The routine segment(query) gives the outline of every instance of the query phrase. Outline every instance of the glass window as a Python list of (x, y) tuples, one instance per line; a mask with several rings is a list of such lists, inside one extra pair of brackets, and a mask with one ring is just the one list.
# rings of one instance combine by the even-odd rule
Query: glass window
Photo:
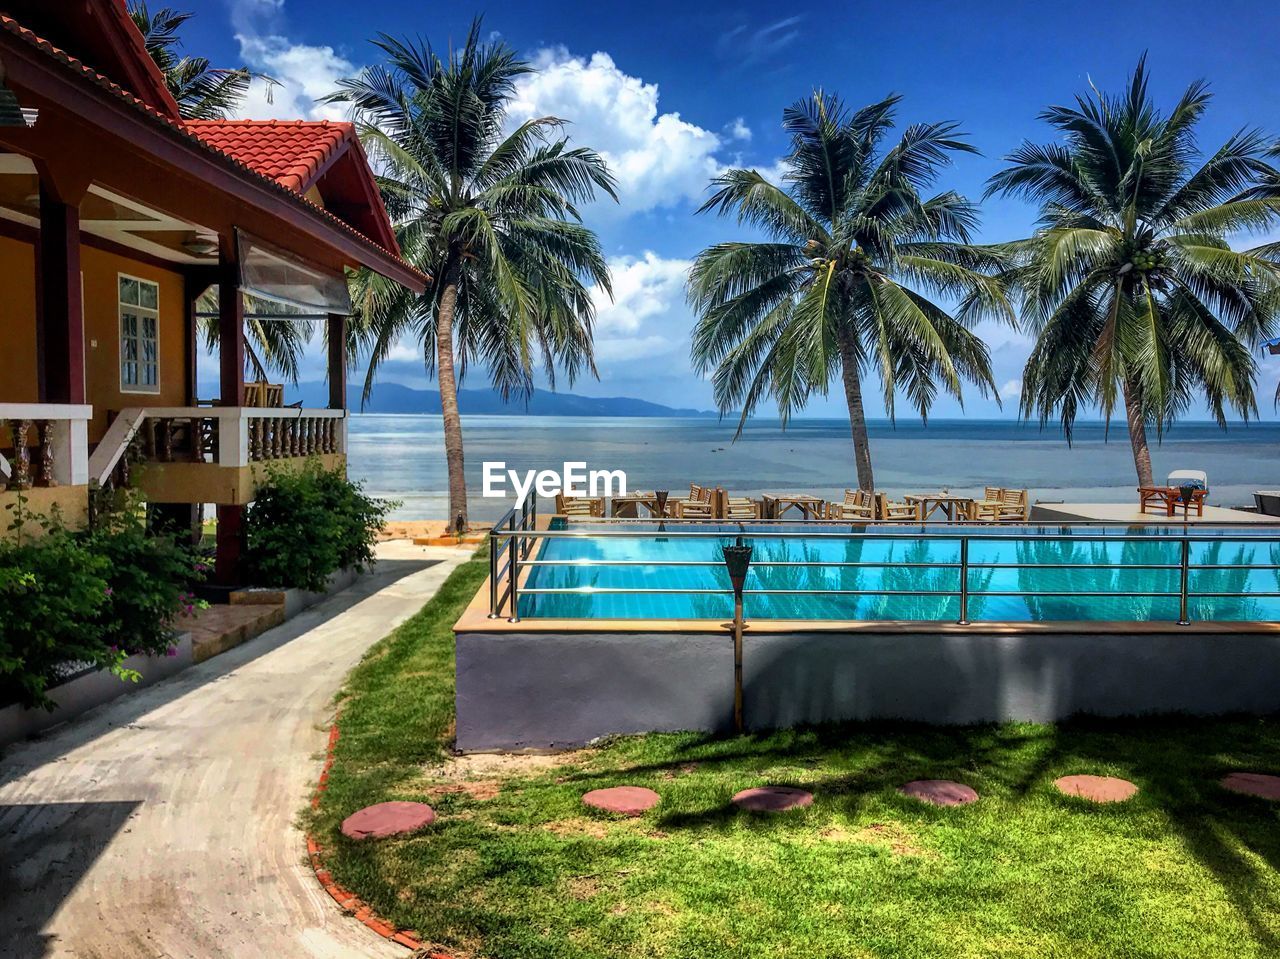
[(127, 392), (159, 392), (158, 309), (158, 285), (148, 281), (121, 275), (119, 279), (120, 352), (121, 390)]

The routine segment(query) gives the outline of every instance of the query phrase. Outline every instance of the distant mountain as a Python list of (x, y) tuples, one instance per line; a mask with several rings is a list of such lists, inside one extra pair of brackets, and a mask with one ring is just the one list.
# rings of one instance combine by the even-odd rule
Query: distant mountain
[[(575, 394), (538, 390), (526, 401), (515, 398), (505, 403), (497, 391), (489, 389), (461, 389), (457, 395), (462, 414), (500, 414), (569, 416), (661, 417), (715, 417), (715, 412), (684, 408), (673, 408), (644, 400), (626, 397), (591, 397)], [(361, 388), (357, 384), (348, 386), (348, 408), (355, 412), (409, 414), (439, 414), (441, 410), (439, 391), (416, 389), (388, 382), (376, 385), (369, 403), (361, 410)], [(322, 382), (308, 382), (287, 390), (289, 401), (301, 400), (305, 407), (325, 407), (328, 402), (328, 385)]]

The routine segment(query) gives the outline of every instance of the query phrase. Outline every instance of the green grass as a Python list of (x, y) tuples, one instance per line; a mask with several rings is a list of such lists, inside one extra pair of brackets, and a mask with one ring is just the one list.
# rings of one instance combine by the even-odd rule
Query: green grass
[[(465, 956), (518, 959), (545, 957), (978, 957), (1237, 957), (1280, 956), (1280, 808), (1220, 790), (1216, 781), (1229, 769), (1280, 772), (1280, 721), (1171, 719), (943, 728), (891, 724), (833, 726), (727, 739), (685, 733), (625, 738), (571, 755), (559, 765), (516, 764), (500, 775), (477, 766), (478, 782), (460, 783), (457, 765), (444, 768), (452, 720), (452, 623), (485, 576), (486, 563), (464, 564), (418, 615), (378, 645), (349, 678), (329, 790), (312, 822), (336, 879), (394, 922)], [(374, 801), (427, 797), (440, 815), (435, 826), (410, 839), (353, 845), (336, 831), (342, 817)], [(805, 786), (817, 795), (811, 809), (767, 818), (735, 812), (728, 799), (737, 789), (767, 783)], [(1056, 794), (1052, 779), (1069, 772), (1119, 775), (1137, 782), (1142, 792), (1128, 803), (1103, 808)], [(648, 785), (663, 796), (657, 809), (634, 821), (588, 813), (578, 800), (587, 789), (622, 784)], [(953, 778), (973, 785), (983, 798), (970, 808), (934, 809), (899, 796), (895, 786), (914, 778)]]

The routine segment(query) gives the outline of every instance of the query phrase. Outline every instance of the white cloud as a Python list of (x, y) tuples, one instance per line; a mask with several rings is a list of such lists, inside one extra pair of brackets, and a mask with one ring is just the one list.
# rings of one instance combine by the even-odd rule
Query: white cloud
[(603, 380), (607, 379), (610, 363), (650, 363), (657, 358), (677, 353), (685, 354), (693, 318), (685, 303), (685, 280), (691, 264), (689, 260), (664, 258), (647, 251), (642, 257), (616, 257), (609, 260), (614, 295), (612, 301), (601, 288), (592, 288), (591, 295), (596, 307), (595, 346)]
[(1002, 400), (1012, 400), (1016, 399), (1021, 395), (1022, 387), (1022, 381), (1019, 379), (1011, 379), (1004, 383), (999, 390), (999, 395)]
[(321, 104), (316, 100), (337, 90), (337, 80), (355, 73), (355, 66), (330, 47), (292, 43), (284, 36), (237, 33), (241, 56), (250, 67), (273, 78), (277, 83), (255, 82), (237, 112), (239, 117), (254, 119), (346, 119), (347, 108), (341, 104)]
[(732, 121), (728, 126), (728, 133), (734, 140), (750, 141), (753, 135), (751, 129), (745, 122), (744, 118), (740, 116)]
[(522, 77), (508, 115), (514, 124), (536, 116), (553, 115), (572, 121), (566, 131), (575, 145), (588, 146), (603, 154), (619, 183), (620, 210), (625, 213), (642, 212), (702, 198), (709, 179), (723, 167), (714, 155), (722, 143), (715, 133), (683, 120), (678, 113), (658, 113), (659, 87), (623, 72), (606, 52), (596, 52), (588, 60), (558, 48), (541, 50), (532, 59), (537, 72)]

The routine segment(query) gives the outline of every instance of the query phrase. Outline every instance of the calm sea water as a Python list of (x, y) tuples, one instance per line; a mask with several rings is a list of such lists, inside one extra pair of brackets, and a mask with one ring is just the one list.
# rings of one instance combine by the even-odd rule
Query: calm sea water
[[(481, 498), (482, 462), (503, 460), (511, 470), (560, 469), (565, 461), (585, 461), (589, 468), (626, 470), (631, 488), (685, 490), (690, 482), (723, 486), (735, 494), (802, 490), (835, 497), (854, 481), (853, 455), (847, 420), (796, 420), (783, 432), (777, 422), (757, 420), (734, 443), (734, 423), (703, 419), (476, 416), (463, 418), (471, 515), (477, 521), (496, 519), (513, 501)], [(1107, 443), (1102, 425), (1078, 425), (1070, 447), (1057, 430), (1005, 421), (954, 420), (929, 423), (870, 424), (877, 487), (894, 495), (947, 488), (960, 493), (979, 491), (985, 484), (1029, 488), (1032, 499), (1080, 502), (1136, 502), (1134, 468), (1124, 423), (1113, 424)], [(447, 511), (447, 484), (440, 416), (354, 415), (350, 425), (350, 471), (371, 493), (401, 500), (395, 519), (445, 518)], [(1208, 423), (1178, 424), (1152, 452), (1157, 479), (1178, 468), (1204, 469), (1209, 475), (1212, 505), (1251, 505), (1253, 490), (1280, 488), (1280, 423), (1265, 422), (1223, 429)]]

